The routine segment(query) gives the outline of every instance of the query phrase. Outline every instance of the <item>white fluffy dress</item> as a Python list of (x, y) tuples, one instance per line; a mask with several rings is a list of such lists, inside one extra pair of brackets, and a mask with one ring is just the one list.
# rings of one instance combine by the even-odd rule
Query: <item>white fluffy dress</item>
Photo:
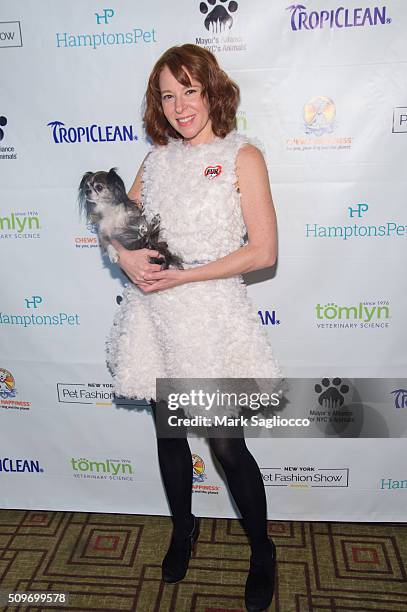
[[(117, 310), (106, 346), (107, 363), (113, 377), (115, 393), (119, 396), (148, 401), (156, 398), (156, 378), (280, 378), (282, 374), (274, 357), (267, 332), (262, 326), (241, 275), (229, 278), (187, 283), (173, 288), (146, 294), (131, 282), (126, 285), (121, 303)], [(227, 255), (245, 244), (246, 230), (240, 206), (240, 196), (236, 189), (235, 158), (240, 147), (251, 141), (234, 131), (222, 139), (217, 137), (209, 144), (191, 145), (172, 138), (167, 146), (154, 146), (146, 161), (142, 181), (142, 198), (147, 218), (159, 212), (161, 219), (161, 238), (167, 241), (170, 251), (182, 258), (185, 267), (192, 267), (210, 262)]]

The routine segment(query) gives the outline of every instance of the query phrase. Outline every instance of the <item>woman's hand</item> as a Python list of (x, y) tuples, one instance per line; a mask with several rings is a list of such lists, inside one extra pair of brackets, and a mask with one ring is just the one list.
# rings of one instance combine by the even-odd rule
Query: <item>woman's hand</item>
[(137, 285), (141, 288), (152, 284), (153, 280), (147, 280), (146, 275), (150, 273), (160, 271), (162, 266), (159, 264), (153, 264), (149, 262), (149, 257), (163, 257), (158, 251), (149, 249), (129, 250), (121, 247), (119, 251), (119, 265), (127, 275), (133, 283)]
[(147, 272), (145, 275), (146, 284), (142, 286), (140, 284), (140, 289), (145, 293), (149, 293), (174, 287), (188, 282), (188, 270), (185, 270), (174, 268), (164, 270)]

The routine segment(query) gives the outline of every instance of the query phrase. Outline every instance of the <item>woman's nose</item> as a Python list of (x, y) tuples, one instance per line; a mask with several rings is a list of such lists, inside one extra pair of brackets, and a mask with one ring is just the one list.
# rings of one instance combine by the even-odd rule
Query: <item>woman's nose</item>
[(183, 111), (184, 107), (184, 102), (182, 98), (177, 98), (175, 101), (175, 109), (176, 113), (180, 113)]

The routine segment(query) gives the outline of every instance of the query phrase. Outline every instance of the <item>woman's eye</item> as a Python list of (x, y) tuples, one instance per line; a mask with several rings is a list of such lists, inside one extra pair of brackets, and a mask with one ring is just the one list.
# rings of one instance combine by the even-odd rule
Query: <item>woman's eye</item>
[(166, 94), (162, 96), (163, 101), (164, 100), (166, 100), (172, 97), (171, 96), (170, 94)]
[(197, 92), (196, 91), (196, 89), (189, 89), (189, 91), (188, 89), (186, 93), (188, 94)]

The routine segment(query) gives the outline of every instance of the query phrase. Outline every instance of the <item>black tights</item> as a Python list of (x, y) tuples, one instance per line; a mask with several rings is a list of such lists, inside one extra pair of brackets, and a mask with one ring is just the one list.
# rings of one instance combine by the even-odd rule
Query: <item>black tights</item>
[[(263, 481), (258, 465), (246, 445), (242, 429), (239, 437), (217, 437), (209, 438), (210, 447), (224, 470), (230, 491), (241, 514), (246, 531), (249, 538), (253, 559), (261, 559), (268, 550), (266, 499)], [(191, 530), (192, 526), (191, 501), (192, 493), (192, 461), (190, 448), (186, 436), (181, 438), (157, 438), (159, 464), (172, 515), (174, 530), (174, 537), (181, 537)], [(151, 404), (157, 427), (157, 414), (155, 402)]]

